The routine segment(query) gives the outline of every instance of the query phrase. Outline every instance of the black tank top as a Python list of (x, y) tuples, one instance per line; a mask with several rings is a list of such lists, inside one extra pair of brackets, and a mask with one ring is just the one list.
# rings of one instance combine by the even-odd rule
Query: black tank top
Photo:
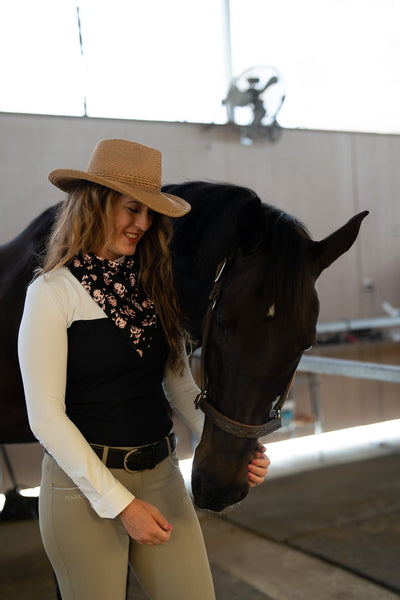
[(163, 373), (168, 351), (166, 340), (160, 326), (153, 327), (151, 347), (140, 357), (133, 347), (108, 317), (93, 320), (74, 321), (68, 330), (68, 348), (66, 406), (67, 415), (90, 443), (118, 446), (137, 446), (154, 442), (169, 434), (172, 427), (172, 421), (167, 410), (162, 385)]

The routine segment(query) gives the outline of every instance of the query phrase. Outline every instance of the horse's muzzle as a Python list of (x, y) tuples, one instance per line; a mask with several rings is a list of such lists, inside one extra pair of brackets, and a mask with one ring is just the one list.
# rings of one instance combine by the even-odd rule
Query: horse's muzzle
[(247, 496), (249, 486), (236, 488), (231, 485), (227, 487), (203, 469), (194, 467), (192, 473), (192, 488), (194, 503), (197, 508), (209, 510), (216, 512), (220, 512), (226, 508), (241, 501)]

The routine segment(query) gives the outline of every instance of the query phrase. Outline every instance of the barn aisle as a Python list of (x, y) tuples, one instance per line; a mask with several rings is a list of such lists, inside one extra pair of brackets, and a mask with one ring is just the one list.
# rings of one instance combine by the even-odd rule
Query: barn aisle
[[(215, 583), (217, 600), (308, 600), (313, 597), (322, 600), (396, 600), (400, 596), (366, 579), (288, 546), (264, 538), (218, 516), (202, 513), (200, 519), (206, 542)], [(37, 520), (0, 524), (0, 600), (56, 600), (55, 584), (50, 566), (42, 548)], [(127, 600), (146, 600), (146, 596), (131, 576)]]
[[(400, 455), (400, 441), (398, 433), (383, 445), (378, 438), (375, 443), (353, 449), (346, 454), (326, 456), (323, 462), (299, 454), (284, 465), (276, 457), (268, 479), (263, 485), (251, 491), (246, 501), (220, 515), (199, 511), (199, 518), (203, 530), (215, 583), (217, 600), (341, 600), (394, 600), (400, 598), (400, 589), (396, 591), (398, 568), (396, 556), (399, 551), (400, 513), (398, 506), (400, 496), (398, 470)], [(56, 600), (55, 584), (50, 566), (42, 548), (37, 520), (0, 522), (0, 600)], [(375, 543), (374, 556), (383, 558), (381, 565), (386, 565), (386, 575), (379, 580), (377, 573), (378, 561), (363, 560), (364, 570), (355, 568), (362, 558), (368, 558), (370, 542)], [(146, 600), (146, 596), (131, 575), (127, 600)], [(348, 511), (352, 500), (358, 508), (364, 506), (363, 519), (356, 519)], [(338, 541), (348, 562), (340, 562), (336, 553)], [(360, 544), (360, 534), (368, 530), (372, 537)], [(346, 528), (341, 530), (340, 514), (345, 516)]]

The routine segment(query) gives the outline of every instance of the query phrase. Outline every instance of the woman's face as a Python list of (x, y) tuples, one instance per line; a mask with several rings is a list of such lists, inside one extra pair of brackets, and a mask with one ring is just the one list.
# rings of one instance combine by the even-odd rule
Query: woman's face
[(95, 252), (101, 257), (110, 260), (115, 260), (122, 256), (131, 256), (135, 253), (137, 245), (142, 237), (152, 224), (153, 220), (153, 211), (143, 204), (126, 196), (122, 195), (113, 203), (112, 209), (115, 225), (115, 234), (112, 239), (111, 244), (105, 249)]

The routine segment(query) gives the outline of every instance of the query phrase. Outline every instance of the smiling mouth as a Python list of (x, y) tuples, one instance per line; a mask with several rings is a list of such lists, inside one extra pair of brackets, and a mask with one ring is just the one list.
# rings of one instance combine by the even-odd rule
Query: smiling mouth
[(130, 241), (135, 242), (139, 239), (139, 234), (134, 234), (125, 232), (125, 235)]

